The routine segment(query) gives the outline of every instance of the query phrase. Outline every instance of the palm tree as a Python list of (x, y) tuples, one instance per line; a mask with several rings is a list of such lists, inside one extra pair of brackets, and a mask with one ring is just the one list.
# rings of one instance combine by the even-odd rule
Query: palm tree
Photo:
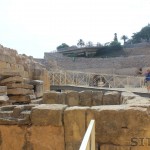
[(81, 39), (80, 39), (77, 44), (77, 46), (83, 47), (85, 44), (83, 40)]
[(126, 35), (124, 35), (120, 38), (124, 41), (124, 46), (125, 44), (125, 43), (128, 38)]

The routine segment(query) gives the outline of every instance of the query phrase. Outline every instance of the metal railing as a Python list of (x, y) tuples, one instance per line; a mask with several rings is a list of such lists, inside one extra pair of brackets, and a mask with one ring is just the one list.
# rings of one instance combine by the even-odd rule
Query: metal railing
[(107, 74), (91, 73), (72, 71), (61, 71), (57, 72), (50, 72), (50, 84), (53, 85), (71, 85), (76, 86), (93, 87), (98, 87), (115, 88), (143, 88), (144, 86), (144, 77), (136, 76), (129, 76), (121, 75)]
[(79, 150), (95, 150), (95, 120), (91, 120), (87, 130), (85, 134), (82, 142)]

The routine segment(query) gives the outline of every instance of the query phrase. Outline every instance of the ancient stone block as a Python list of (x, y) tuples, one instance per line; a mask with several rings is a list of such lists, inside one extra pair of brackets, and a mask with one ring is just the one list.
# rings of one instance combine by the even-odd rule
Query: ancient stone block
[(9, 100), (9, 97), (5, 95), (4, 96), (0, 96), (0, 102), (5, 102)]
[(7, 86), (0, 86), (0, 95), (3, 94), (7, 94)]
[(103, 105), (119, 105), (120, 103), (120, 93), (115, 91), (111, 92), (108, 92), (104, 93), (103, 98)]
[[(65, 140), (66, 144), (71, 149), (75, 149), (75, 147), (80, 145), (84, 135), (87, 127), (86, 124), (86, 112), (88, 108), (89, 110), (89, 107), (83, 107), (73, 106), (75, 107), (70, 107), (65, 110), (64, 113), (64, 120), (65, 136)], [(69, 150), (69, 149), (68, 147), (68, 150)]]
[(112, 106), (95, 106), (88, 110), (87, 115), (88, 120), (95, 119), (96, 125), (96, 139), (97, 143), (110, 143), (114, 145), (121, 145), (123, 146), (130, 145), (131, 141), (131, 138), (136, 137), (147, 137), (148, 134), (149, 136), (150, 124), (149, 125), (150, 118), (148, 108), (146, 108), (146, 106), (139, 105), (134, 107), (135, 106), (123, 105), (116, 105)]
[(0, 61), (0, 68), (2, 69), (6, 69), (4, 68), (9, 69), (10, 68), (10, 64), (6, 62), (2, 61)]
[(11, 125), (13, 126), (8, 126), (0, 125), (0, 149), (3, 150), (21, 150), (23, 147), (25, 141), (25, 137), (26, 133), (25, 126), (24, 128), (17, 126), (13, 125), (15, 126)]
[(59, 100), (59, 93), (54, 91), (48, 91), (44, 93), (43, 96), (43, 103), (46, 104), (58, 104)]
[(15, 58), (11, 56), (3, 54), (0, 54), (0, 61), (2, 61), (7, 62), (11, 64), (15, 64), (16, 62)]
[(23, 78), (19, 76), (13, 76), (15, 77), (11, 77), (1, 80), (0, 83), (2, 85), (4, 85), (8, 83), (18, 83), (23, 82)]
[(103, 92), (101, 91), (93, 91), (92, 94), (92, 106), (96, 106), (104, 104), (103, 103)]
[(8, 95), (22, 95), (33, 94), (34, 93), (33, 90), (26, 89), (20, 88), (17, 88), (13, 89), (8, 89), (7, 91)]
[(108, 144), (104, 144), (100, 146), (100, 149), (103, 150), (132, 150), (131, 146), (122, 146), (116, 145), (118, 146), (114, 145)]
[(68, 106), (64, 105), (58, 104), (47, 105), (43, 104), (41, 105), (40, 105), (36, 107), (33, 108), (31, 114), (31, 118), (32, 124), (37, 125), (44, 125), (42, 126), (46, 125), (61, 126), (63, 125), (62, 121), (63, 117), (63, 112), (66, 107)]
[(20, 72), (14, 71), (15, 70), (5, 69), (0, 69), (0, 75), (5, 78), (16, 76), (21, 76)]
[(79, 93), (80, 100), (79, 104), (82, 106), (91, 106), (92, 104), (92, 91), (83, 91)]
[(79, 104), (79, 93), (75, 91), (71, 91), (67, 93), (66, 102), (67, 105), (72, 106), (78, 106)]
[(8, 83), (10, 84), (6, 84), (6, 85), (8, 89), (15, 88), (20, 88), (29, 89), (33, 89), (33, 85), (22, 83)]
[(14, 96), (9, 96), (9, 100), (13, 102), (28, 102), (28, 104), (31, 100), (29, 95), (18, 95)]
[(59, 92), (58, 104), (66, 104), (66, 93), (65, 92), (61, 92), (60, 94)]
[(34, 150), (65, 150), (64, 135), (64, 129), (61, 125), (61, 127), (52, 126), (48, 125), (50, 126), (34, 126), (30, 127), (31, 136), (30, 137), (29, 141), (31, 142), (33, 149)]

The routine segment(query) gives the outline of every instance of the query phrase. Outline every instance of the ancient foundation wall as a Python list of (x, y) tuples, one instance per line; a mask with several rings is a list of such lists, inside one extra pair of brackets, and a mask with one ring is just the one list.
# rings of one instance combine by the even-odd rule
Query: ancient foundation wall
[[(150, 117), (149, 113), (150, 105), (124, 105), (84, 107), (79, 106), (69, 107), (65, 105), (57, 104), (43, 104), (39, 105), (35, 105), (9, 106), (5, 106), (1, 107), (0, 116), (0, 149), (3, 150), (44, 150), (78, 150), (89, 123), (91, 119), (95, 119), (96, 123), (96, 150), (148, 150), (150, 146), (148, 140), (150, 137)], [(144, 141), (141, 144), (141, 138)]]
[[(78, 99), (78, 94), (82, 106), (70, 106), (63, 104), (44, 104), (16, 105), (12, 105), (0, 107), (0, 149), (3, 150), (11, 149), (12, 150), (78, 150), (89, 123), (91, 119), (94, 119), (96, 123), (96, 150), (149, 150), (150, 146), (149, 140), (150, 138), (150, 101), (138, 96), (131, 93), (123, 93), (111, 92), (98, 95), (96, 94), (89, 99), (91, 93), (87, 91), (79, 93), (75, 93), (69, 92), (69, 94), (60, 93), (54, 92), (45, 93), (44, 100), (48, 99), (47, 102), (55, 103), (59, 101), (61, 103), (68, 102), (68, 100), (73, 101), (73, 105), (78, 105), (78, 103), (75, 104), (75, 100)], [(101, 101), (106, 101), (106, 95), (109, 95), (109, 100), (111, 96), (111, 100), (119, 99), (123, 103), (119, 105), (109, 105), (113, 102), (107, 100), (105, 104), (101, 105), (99, 102), (94, 106), (88, 105), (91, 104), (90, 99), (99, 101), (98, 98), (103, 97)]]

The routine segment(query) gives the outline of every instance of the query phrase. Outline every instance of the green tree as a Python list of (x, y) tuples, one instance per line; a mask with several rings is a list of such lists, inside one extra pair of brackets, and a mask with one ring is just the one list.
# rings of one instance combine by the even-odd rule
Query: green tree
[(122, 41), (123, 39), (125, 45), (126, 41), (126, 40), (129, 38), (125, 35), (124, 34), (121, 38)]
[(83, 40), (81, 39), (79, 39), (77, 45), (78, 46), (82, 47), (86, 45), (85, 44)]
[(114, 36), (114, 41), (118, 42), (117, 33), (115, 33)]
[(70, 46), (65, 43), (63, 43), (57, 47), (57, 51), (60, 51), (65, 49), (66, 47), (66, 49)]
[(86, 46), (91, 47), (93, 46), (93, 43), (90, 41), (88, 41), (86, 45)]
[(150, 25), (143, 27), (139, 32), (133, 33), (132, 40), (133, 43), (139, 43), (143, 40), (142, 39), (148, 42), (150, 41)]

